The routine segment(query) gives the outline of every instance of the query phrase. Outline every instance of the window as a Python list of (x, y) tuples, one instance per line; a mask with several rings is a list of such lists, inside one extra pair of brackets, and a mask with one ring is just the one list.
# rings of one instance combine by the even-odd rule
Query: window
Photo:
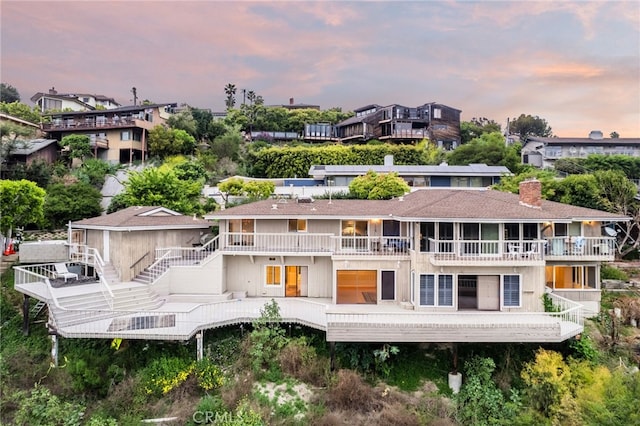
[(436, 289), (436, 275), (426, 274), (420, 276), (420, 306), (436, 306), (453, 307), (453, 275), (437, 275), (437, 292)]
[(123, 141), (127, 141), (131, 139), (131, 136), (129, 131), (123, 131), (122, 130), (120, 139)]
[(435, 278), (434, 275), (420, 275), (420, 306), (435, 306), (434, 281)]
[(441, 119), (442, 117), (442, 110), (439, 108), (434, 108), (433, 111), (433, 118), (436, 119)]
[(520, 275), (504, 275), (503, 278), (503, 307), (520, 307), (520, 292), (521, 288), (520, 283)]
[(279, 265), (267, 265), (265, 269), (265, 286), (280, 286), (282, 283), (282, 267)]
[(307, 221), (304, 219), (289, 219), (288, 222), (288, 231), (291, 232), (306, 232), (307, 230)]
[(438, 280), (438, 306), (453, 306), (453, 275), (439, 275)]
[(546, 157), (551, 158), (555, 158), (562, 157), (562, 148), (559, 146), (547, 146), (545, 149), (545, 153)]

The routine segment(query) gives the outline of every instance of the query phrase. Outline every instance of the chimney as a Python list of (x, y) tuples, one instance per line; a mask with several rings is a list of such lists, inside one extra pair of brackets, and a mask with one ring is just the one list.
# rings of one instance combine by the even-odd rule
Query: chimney
[(289, 100), (289, 105), (294, 105), (294, 99), (292, 96)]
[(57, 93), (57, 90), (56, 92), (55, 87), (51, 87), (53, 88), (49, 89), (49, 94), (54, 95), (58, 94)]
[(530, 180), (526, 180), (521, 182), (519, 186), (519, 194), (520, 204), (529, 207), (536, 208), (540, 209), (542, 204), (541, 187), (541, 182), (535, 178)]

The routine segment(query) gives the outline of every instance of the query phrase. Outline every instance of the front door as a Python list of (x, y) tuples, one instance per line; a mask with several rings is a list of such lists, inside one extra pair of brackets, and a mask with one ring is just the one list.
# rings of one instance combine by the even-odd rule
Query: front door
[(308, 293), (307, 276), (307, 266), (285, 266), (285, 297), (306, 297)]
[(492, 275), (490, 276), (478, 276), (477, 305), (478, 310), (500, 310), (500, 277), (496, 275)]

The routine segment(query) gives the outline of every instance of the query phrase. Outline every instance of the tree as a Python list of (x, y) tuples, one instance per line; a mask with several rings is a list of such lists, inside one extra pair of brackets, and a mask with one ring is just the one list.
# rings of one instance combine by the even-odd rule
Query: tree
[(87, 156), (91, 154), (91, 149), (90, 140), (89, 136), (77, 134), (74, 134), (63, 137), (60, 143), (63, 146), (69, 148), (69, 154), (72, 159), (75, 158), (82, 160)]
[(57, 228), (62, 227), (68, 222), (82, 219), (90, 217), (99, 216), (103, 210), (101, 206), (102, 195), (97, 188), (88, 183), (82, 182), (78, 182), (73, 184), (68, 185), (61, 183), (52, 184), (47, 189), (44, 207), (44, 216), (48, 226), (52, 228)]
[(148, 145), (151, 155), (156, 156), (160, 158), (164, 158), (168, 156), (182, 154), (191, 154), (195, 151), (196, 141), (194, 137), (184, 130), (170, 128), (164, 125), (158, 125), (149, 131)]
[(4, 83), (0, 83), (0, 101), (9, 103), (16, 102), (20, 102), (20, 96), (16, 88), (9, 84)]
[(128, 180), (124, 185), (124, 190), (113, 199), (107, 212), (112, 212), (122, 208), (138, 205), (145, 206), (162, 206), (185, 214), (202, 213), (203, 208), (199, 202), (203, 185), (200, 181), (180, 180), (172, 169), (149, 167), (139, 172), (130, 172)]
[(512, 172), (517, 173), (521, 167), (520, 152), (521, 145), (517, 144), (508, 146), (505, 143), (504, 136), (497, 131), (492, 133), (484, 133), (466, 144), (460, 146), (450, 153), (447, 158), (448, 163), (454, 165), (466, 165), (474, 163), (483, 163), (489, 165), (496, 166), (501, 165), (506, 167)]
[(614, 131), (610, 133), (610, 138), (615, 139), (619, 138), (619, 136), (618, 132)]
[(216, 156), (221, 159), (225, 157), (235, 161), (239, 160), (240, 146), (243, 140), (243, 139), (239, 132), (228, 132), (223, 135), (215, 138), (211, 145), (211, 149)]
[(173, 114), (168, 118), (167, 123), (168, 126), (174, 129), (178, 129), (186, 131), (190, 135), (195, 137), (197, 134), (197, 124), (192, 114), (190, 109), (185, 109), (177, 114)]
[(511, 176), (502, 176), (500, 182), (493, 186), (494, 189), (505, 192), (510, 192), (515, 194), (519, 194), (519, 186), (522, 181), (534, 178), (540, 181), (542, 188), (541, 190), (543, 199), (552, 199), (555, 195), (555, 181), (557, 177), (554, 171), (548, 170), (542, 170), (534, 168), (530, 168), (518, 174)]
[(0, 180), (0, 232), (10, 239), (13, 229), (19, 226), (23, 226), (31, 224), (40, 224), (44, 218), (43, 211), (44, 201), (46, 193), (45, 190), (39, 187), (33, 182), (26, 180), (13, 181), (11, 180)]
[(635, 198), (638, 192), (636, 185), (626, 177), (624, 173), (618, 170), (607, 170), (594, 172), (594, 177), (600, 189), (601, 203), (604, 209), (610, 212), (626, 216), (631, 217), (630, 221), (618, 223), (619, 234), (618, 241), (618, 251), (621, 256), (625, 256), (640, 247), (640, 204)]
[(227, 203), (229, 196), (240, 196), (244, 195), (244, 181), (240, 178), (235, 177), (226, 180), (218, 185), (218, 189), (220, 192), (225, 203)]
[(24, 126), (10, 122), (2, 122), (0, 125), (0, 166), (5, 162), (9, 162), (9, 158), (14, 153), (16, 149), (27, 146), (28, 142), (22, 139), (35, 135), (35, 129), (30, 127)]
[(376, 200), (390, 199), (397, 196), (401, 196), (411, 191), (408, 184), (395, 172), (384, 174), (378, 174), (371, 170), (366, 175), (359, 176), (352, 180), (349, 186), (349, 192), (354, 198)]
[(232, 109), (235, 105), (236, 100), (235, 99), (236, 89), (237, 91), (235, 84), (229, 83), (225, 86), (224, 90), (226, 95), (226, 97), (225, 104), (228, 110)]
[(520, 135), (521, 140), (525, 140), (528, 136), (551, 137), (552, 135), (552, 129), (545, 120), (537, 116), (534, 116), (522, 114), (516, 119), (511, 119), (509, 126), (509, 132), (511, 133)]
[(485, 133), (501, 132), (501, 126), (493, 120), (490, 120), (484, 117), (478, 118), (474, 118), (469, 122), (461, 122), (461, 143), (464, 144), (469, 142)]
[(275, 189), (275, 184), (270, 181), (247, 181), (243, 186), (243, 190), (245, 194), (249, 197), (253, 199), (265, 199), (271, 196)]
[(600, 188), (596, 179), (592, 174), (584, 174), (582, 175), (570, 175), (562, 179), (555, 182), (555, 194), (550, 200), (572, 205), (590, 208), (602, 209), (602, 202), (600, 192)]
[(41, 122), (42, 118), (39, 110), (35, 107), (32, 108), (25, 104), (16, 101), (11, 103), (5, 102), (0, 102), (0, 112), (16, 117), (35, 124), (39, 124)]

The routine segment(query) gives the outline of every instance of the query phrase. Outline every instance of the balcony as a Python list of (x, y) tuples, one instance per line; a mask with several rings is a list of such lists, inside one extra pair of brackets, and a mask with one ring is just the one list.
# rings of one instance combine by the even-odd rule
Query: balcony
[(588, 237), (576, 236), (574, 237), (554, 237), (546, 238), (545, 253), (545, 259), (549, 261), (615, 261), (616, 243), (615, 237)]
[(540, 265), (544, 264), (544, 254), (545, 240), (512, 240), (508, 241), (484, 240), (444, 240), (428, 239), (428, 246), (426, 252), (432, 265), (443, 266), (472, 265), (477, 266), (513, 266)]
[(101, 120), (96, 118), (62, 119), (55, 119), (50, 123), (43, 123), (43, 130), (51, 132), (56, 131), (80, 131), (100, 129), (139, 127), (137, 122), (140, 121), (138, 117), (122, 117), (118, 118), (112, 117)]
[(366, 236), (336, 236), (332, 234), (292, 233), (232, 233), (221, 233), (221, 244), (220, 248), (224, 253), (233, 254), (261, 255), (298, 254), (328, 256), (334, 255), (349, 256), (407, 256), (412, 246), (410, 238), (397, 236), (374, 237)]

